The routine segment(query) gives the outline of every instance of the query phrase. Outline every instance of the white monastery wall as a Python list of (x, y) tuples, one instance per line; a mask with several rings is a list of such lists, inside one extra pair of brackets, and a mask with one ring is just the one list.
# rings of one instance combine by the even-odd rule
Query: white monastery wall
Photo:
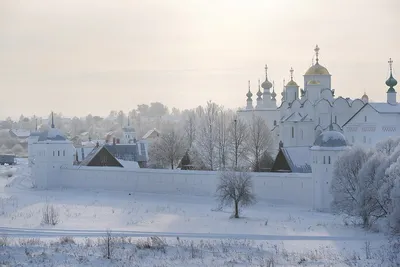
[[(66, 167), (61, 169), (61, 186), (67, 188), (100, 189), (133, 192), (176, 194), (214, 196), (218, 180), (218, 172), (204, 171), (162, 170), (152, 170), (148, 169), (134, 170), (116, 170), (112, 167)], [(311, 173), (307, 174), (291, 173), (252, 173), (253, 184), (255, 193), (259, 199), (290, 203), (305, 206), (312, 207), (313, 203), (313, 186)]]

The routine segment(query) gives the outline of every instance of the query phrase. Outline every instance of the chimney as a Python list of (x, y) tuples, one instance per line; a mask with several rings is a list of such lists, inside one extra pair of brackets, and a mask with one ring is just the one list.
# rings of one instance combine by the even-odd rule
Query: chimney
[(117, 144), (116, 143), (116, 139), (117, 138), (113, 137), (113, 145)]

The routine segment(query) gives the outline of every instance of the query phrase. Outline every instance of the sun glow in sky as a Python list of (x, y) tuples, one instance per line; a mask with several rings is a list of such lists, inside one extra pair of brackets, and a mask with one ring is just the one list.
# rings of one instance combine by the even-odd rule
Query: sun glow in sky
[(289, 68), (294, 67), (294, 79), (302, 85), (302, 76), (310, 65), (316, 43), (320, 48), (320, 62), (332, 73), (332, 84), (337, 96), (361, 97), (365, 90), (372, 100), (385, 102), (387, 89), (384, 83), (388, 73), (388, 58), (393, 57), (395, 71), (400, 68), (399, 0), (374, 1), (356, 0), (319, 1), (315, 0), (254, 0), (250, 1), (214, 0), (154, 0), (142, 1), (68, 0), (48, 0), (26, 1), (4, 0), (0, 2), (0, 86), (2, 93), (0, 100), (0, 117), (27, 115), (47, 115), (51, 109), (69, 116), (92, 114), (105, 115), (111, 110), (131, 110), (139, 104), (159, 101), (171, 107), (190, 108), (205, 104), (208, 99), (230, 108), (245, 106), (247, 81), (251, 79), (253, 92), (257, 90), (257, 79), (264, 79), (264, 63), (269, 65), (269, 79), (274, 80), (279, 98), (284, 78), (289, 78)]

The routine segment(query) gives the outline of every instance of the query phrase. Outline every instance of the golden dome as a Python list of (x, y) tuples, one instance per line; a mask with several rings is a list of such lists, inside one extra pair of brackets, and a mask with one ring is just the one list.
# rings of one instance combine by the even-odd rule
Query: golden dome
[(321, 65), (317, 62), (317, 63), (310, 67), (305, 74), (306, 75), (330, 75), (327, 69)]
[(321, 83), (317, 80), (311, 80), (306, 84), (309, 85), (318, 85)]
[(288, 82), (286, 86), (298, 86), (296, 82), (292, 80)]

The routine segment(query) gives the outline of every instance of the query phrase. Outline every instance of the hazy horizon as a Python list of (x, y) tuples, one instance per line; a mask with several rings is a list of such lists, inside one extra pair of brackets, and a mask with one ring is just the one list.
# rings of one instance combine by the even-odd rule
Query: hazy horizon
[(84, 116), (88, 114), (105, 115), (111, 110), (130, 110), (143, 103), (161, 102), (171, 108), (193, 108), (210, 100), (229, 108), (245, 106), (247, 81), (251, 80), (253, 94), (257, 89), (257, 79), (264, 80), (264, 65), (268, 64), (270, 81), (274, 80), (279, 102), (284, 78), (289, 79), (289, 69), (293, 66), (295, 79), (302, 88), (302, 76), (310, 65), (316, 43), (320, 48), (320, 62), (332, 73), (332, 86), (336, 91), (336, 96), (361, 97), (365, 90), (373, 101), (386, 101), (388, 58), (394, 59), (394, 75), (400, 72), (399, 28), (400, 18), (397, 13), (400, 9), (400, 2), (395, 0), (376, 1), (258, 0), (247, 1), (219, 0), (122, 1), (76, 0), (66, 1), (52, 0), (22, 1), (4, 0), (0, 2), (0, 86), (2, 93), (0, 108), (0, 118), (48, 114), (53, 110), (69, 116)]

